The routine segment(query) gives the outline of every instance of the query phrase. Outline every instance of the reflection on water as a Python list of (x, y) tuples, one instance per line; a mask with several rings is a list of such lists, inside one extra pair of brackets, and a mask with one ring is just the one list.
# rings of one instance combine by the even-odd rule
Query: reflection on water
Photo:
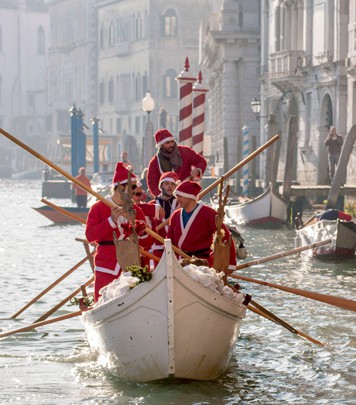
[[(353, 404), (355, 396), (354, 390), (356, 365), (355, 313), (278, 290), (241, 281), (242, 290), (253, 295), (253, 299), (297, 329), (327, 344), (322, 347), (294, 335), (277, 325), (250, 312), (242, 327), (229, 369), (220, 379), (214, 382), (174, 382), (139, 384), (119, 380), (97, 364), (89, 351), (79, 319), (75, 318), (40, 328), (36, 331), (11, 336), (0, 341), (0, 379), (1, 403), (6, 404), (172, 404), (224, 404), (269, 403), (328, 404)], [(40, 205), (41, 183), (34, 181), (22, 182), (0, 181), (0, 191), (3, 198), (0, 232), (0, 261), (2, 301), (0, 308), (0, 329), (21, 327), (32, 322), (86, 281), (92, 274), (88, 263), (79, 269), (21, 314), (18, 319), (8, 319), (40, 292), (85, 256), (82, 244), (74, 240), (84, 236), (83, 225), (52, 226), (48, 220), (30, 208)], [(292, 287), (354, 299), (356, 287), (355, 277), (356, 261), (326, 262), (294, 255), (241, 270), (242, 275)], [(252, 260), (294, 248), (295, 230), (286, 228), (275, 230), (258, 230), (250, 228), (240, 228), (250, 255), (246, 260)], [(56, 315), (72, 311), (73, 307), (64, 306)]]

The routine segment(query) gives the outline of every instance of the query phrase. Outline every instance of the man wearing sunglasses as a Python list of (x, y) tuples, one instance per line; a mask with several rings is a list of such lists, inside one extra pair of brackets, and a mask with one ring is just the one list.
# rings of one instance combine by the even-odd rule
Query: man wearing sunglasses
[[(152, 244), (152, 237), (145, 233), (144, 229), (146, 228), (145, 215), (136, 203), (133, 208), (137, 212), (134, 223), (130, 222), (128, 213), (124, 209), (124, 202), (119, 191), (128, 193), (128, 178), (131, 173), (131, 189), (134, 193), (137, 188), (137, 178), (133, 173), (128, 170), (123, 162), (117, 163), (112, 183), (112, 195), (105, 197), (114, 204), (112, 209), (99, 200), (91, 207), (87, 218), (85, 235), (89, 243), (96, 242), (97, 246), (94, 258), (94, 298), (96, 303), (100, 296), (100, 290), (114, 280), (120, 277), (122, 270), (119, 262), (116, 256), (116, 248), (113, 239), (113, 233), (116, 234), (117, 239), (124, 239), (128, 237), (134, 227), (138, 235), (138, 241), (140, 246), (146, 250), (150, 248)], [(142, 264), (146, 264), (142, 257)]]

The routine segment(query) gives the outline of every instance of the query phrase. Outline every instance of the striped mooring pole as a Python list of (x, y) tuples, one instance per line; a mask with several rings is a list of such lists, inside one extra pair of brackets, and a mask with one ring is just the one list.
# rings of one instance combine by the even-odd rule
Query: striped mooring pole
[(192, 91), (193, 83), (197, 80), (189, 72), (189, 61), (187, 56), (185, 61), (184, 70), (176, 79), (179, 84), (179, 127), (179, 144), (187, 146), (192, 147), (192, 125), (193, 121), (192, 110)]
[(202, 74), (200, 70), (199, 72), (197, 81), (193, 87), (193, 117), (192, 140), (192, 147), (194, 151), (202, 155), (203, 155), (204, 133), (205, 109), (206, 92), (209, 90), (203, 87), (202, 80)]
[[(243, 155), (242, 158), (244, 159), (248, 156), (249, 152), (249, 129), (247, 125), (245, 125), (242, 129), (243, 140), (243, 144), (242, 151)], [(247, 197), (248, 197), (249, 191), (248, 193), (249, 183), (249, 163), (247, 163), (243, 168), (243, 195)]]

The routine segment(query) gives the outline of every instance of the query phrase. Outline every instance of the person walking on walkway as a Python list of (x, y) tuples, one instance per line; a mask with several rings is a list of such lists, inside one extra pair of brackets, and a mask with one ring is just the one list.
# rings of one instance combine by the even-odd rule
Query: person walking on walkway
[(336, 128), (332, 126), (328, 135), (325, 141), (325, 145), (328, 149), (329, 172), (330, 181), (332, 181), (334, 177), (336, 168), (339, 160), (340, 155), (343, 142), (343, 138), (337, 133)]

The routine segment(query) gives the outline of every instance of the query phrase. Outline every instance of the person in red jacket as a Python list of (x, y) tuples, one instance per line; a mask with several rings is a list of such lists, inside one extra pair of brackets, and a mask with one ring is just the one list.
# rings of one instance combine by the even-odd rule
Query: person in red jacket
[[(166, 172), (161, 175), (159, 182), (159, 188), (161, 191), (159, 195), (153, 200), (149, 201), (148, 206), (155, 207), (155, 211), (150, 219), (154, 230), (163, 238), (166, 238), (168, 228), (168, 220), (173, 213), (178, 207), (178, 203), (174, 193), (178, 183), (178, 178), (175, 172)], [(162, 257), (164, 247), (163, 244), (155, 240), (152, 246), (153, 254), (158, 257)], [(166, 222), (167, 222), (166, 226), (162, 226)], [(156, 228), (160, 225), (160, 229)]]
[(189, 179), (197, 181), (202, 177), (207, 165), (206, 159), (189, 147), (177, 145), (172, 134), (166, 129), (160, 129), (155, 134), (156, 147), (159, 149), (149, 163), (147, 173), (147, 184), (149, 191), (154, 197), (160, 194), (159, 184), (159, 180), (162, 173), (172, 171), (176, 173), (179, 180), (182, 181)]
[[(97, 201), (90, 209), (87, 218), (85, 235), (87, 240), (91, 243), (95, 242), (97, 246), (94, 258), (94, 300), (97, 301), (100, 295), (100, 289), (104, 287), (116, 279), (120, 277), (122, 270), (116, 258), (116, 248), (113, 239), (113, 232), (115, 232), (118, 239), (123, 238), (128, 228), (129, 223), (122, 206), (123, 202), (120, 195), (119, 189), (127, 193), (128, 189), (128, 175), (130, 173), (122, 162), (118, 162), (116, 168), (113, 178), (113, 188), (112, 195), (106, 197), (110, 202), (116, 204), (112, 209), (101, 201)], [(130, 224), (137, 229), (138, 237), (140, 246), (147, 250), (152, 246), (152, 237), (146, 234), (142, 229), (143, 225), (146, 227), (145, 216), (139, 207), (134, 203), (134, 208), (136, 212), (136, 219), (135, 224)], [(132, 189), (136, 188), (137, 177), (131, 172)]]
[[(75, 191), (77, 206), (77, 207), (81, 207), (86, 208), (87, 204), (87, 197), (88, 193), (76, 184), (74, 182), (72, 186)], [(84, 166), (79, 169), (79, 173), (77, 177), (75, 178), (88, 187), (91, 188), (91, 184), (90, 181), (86, 175), (86, 170)]]
[[(171, 239), (172, 243), (190, 256), (208, 260), (210, 267), (213, 263), (213, 256), (212, 247), (214, 234), (217, 230), (215, 219), (218, 214), (214, 209), (197, 200), (197, 196), (201, 190), (201, 186), (197, 183), (188, 180), (180, 184), (175, 190), (175, 194), (180, 207), (172, 215), (168, 229), (167, 238)], [(230, 249), (230, 261), (228, 269), (232, 271), (236, 270), (236, 247), (233, 240)], [(224, 224), (222, 226), (224, 233), (223, 241), (229, 241), (230, 237), (230, 232)]]

